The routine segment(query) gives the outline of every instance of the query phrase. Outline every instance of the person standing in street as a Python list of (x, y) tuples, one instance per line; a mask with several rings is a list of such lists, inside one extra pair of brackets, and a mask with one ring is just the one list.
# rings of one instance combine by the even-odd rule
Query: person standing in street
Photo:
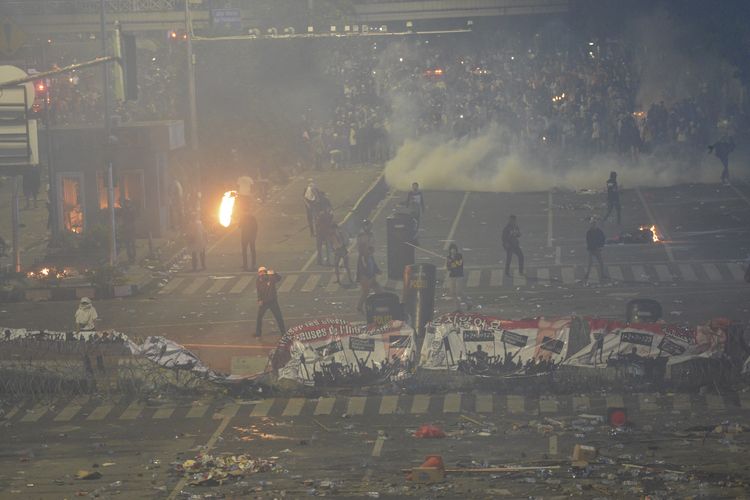
[(592, 217), (589, 229), (586, 234), (586, 240), (588, 255), (588, 261), (587, 270), (585, 274), (584, 281), (588, 281), (591, 269), (595, 258), (598, 261), (599, 267), (599, 274), (602, 280), (609, 279), (605, 272), (602, 254), (606, 239), (602, 230), (598, 227), (596, 219)]
[(303, 198), (305, 205), (308, 225), (311, 237), (315, 237), (315, 231), (314, 218), (316, 213), (316, 209), (318, 204), (319, 192), (313, 180), (314, 179), (308, 179), (308, 184), (303, 194)]
[(129, 198), (126, 198), (123, 203), (121, 208), (122, 238), (127, 252), (128, 260), (131, 265), (135, 263), (136, 257), (136, 231), (135, 227), (136, 223), (136, 213), (135, 208), (132, 202)]
[(94, 331), (96, 328), (96, 322), (98, 319), (98, 314), (91, 301), (88, 297), (83, 297), (80, 301), (79, 306), (75, 314), (75, 323), (79, 331)]
[(373, 290), (377, 293), (383, 291), (377, 281), (377, 276), (380, 271), (374, 259), (374, 249), (371, 245), (359, 254), (357, 266), (357, 280), (360, 285), (361, 293), (357, 308), (357, 312), (364, 312), (364, 304), (371, 290)]
[(520, 247), (520, 240), (521, 234), (520, 229), (517, 223), (517, 219), (515, 215), (510, 215), (509, 220), (502, 232), (502, 245), (506, 252), (505, 267), (505, 275), (509, 277), (511, 276), (510, 271), (511, 262), (513, 255), (516, 255), (518, 260), (519, 274), (524, 275), (524, 257)]
[(188, 247), (191, 254), (192, 266), (193, 272), (197, 271), (198, 261), (200, 261), (202, 271), (206, 269), (206, 254), (207, 238), (203, 227), (202, 222), (198, 216), (194, 216), (194, 219), (190, 227), (188, 235)]
[(318, 265), (330, 265), (330, 243), (331, 233), (333, 226), (333, 213), (331, 209), (322, 206), (319, 207), (315, 217), (316, 241), (317, 261)]
[(329, 231), (329, 245), (332, 249), (334, 260), (334, 264), (336, 276), (336, 283), (341, 284), (339, 267), (343, 262), (343, 266), (346, 271), (349, 285), (353, 284), (349, 263), (348, 252), (348, 236), (340, 225), (333, 223)]
[(450, 294), (455, 299), (456, 305), (456, 310), (461, 310), (461, 302), (463, 297), (464, 287), (464, 277), (463, 258), (461, 253), (459, 253), (456, 243), (451, 243), (448, 249), (448, 253), (446, 261), (446, 267), (448, 274), (448, 279)]
[(360, 255), (366, 251), (368, 247), (374, 247), (374, 235), (372, 229), (372, 222), (368, 219), (364, 219), (361, 224), (361, 228), (356, 238), (357, 253)]
[(721, 176), (721, 182), (727, 186), (729, 183), (729, 172), (728, 168), (729, 164), (729, 155), (735, 150), (735, 143), (729, 136), (724, 135), (721, 139), (713, 144), (708, 146), (708, 151), (709, 153), (713, 152), (717, 158), (721, 161), (723, 168)]
[(260, 338), (262, 335), (262, 325), (263, 317), (268, 309), (271, 311), (276, 321), (278, 327), (282, 336), (287, 332), (284, 323), (278, 300), (276, 285), (281, 281), (281, 276), (270, 269), (264, 267), (260, 267), (257, 273), (256, 290), (257, 294), (258, 308), (256, 319), (256, 328), (255, 337)]
[(415, 181), (412, 185), (412, 188), (407, 195), (406, 205), (416, 222), (417, 230), (419, 227), (422, 213), (424, 212), (425, 206), (424, 197), (422, 192), (419, 188), (419, 184)]
[(621, 223), (621, 207), (619, 193), (619, 188), (617, 180), (617, 172), (612, 171), (609, 178), (606, 183), (607, 195), (607, 201), (608, 209), (606, 215), (602, 218), (605, 222), (611, 214), (614, 209), (616, 211), (617, 223), (619, 226)]
[[(257, 269), (256, 264), (256, 241), (258, 229), (258, 225), (257, 220), (253, 214), (247, 209), (243, 214), (240, 221), (241, 227), (241, 238), (243, 265), (243, 270), (247, 271), (251, 270), (255, 271)], [(251, 265), (248, 269), (248, 248), (249, 246), (251, 259)]]

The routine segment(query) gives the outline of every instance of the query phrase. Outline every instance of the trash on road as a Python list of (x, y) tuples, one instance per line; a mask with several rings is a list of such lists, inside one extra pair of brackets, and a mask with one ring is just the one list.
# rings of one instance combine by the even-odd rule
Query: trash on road
[(194, 459), (190, 459), (174, 465), (174, 470), (178, 473), (187, 475), (190, 479), (189, 484), (202, 486), (222, 484), (228, 480), (245, 476), (260, 472), (267, 472), (273, 470), (277, 464), (273, 461), (244, 455), (215, 456), (207, 454), (199, 455)]
[(438, 427), (430, 424), (425, 424), (421, 426), (414, 432), (413, 436), (417, 438), (445, 438), (446, 436), (444, 431)]

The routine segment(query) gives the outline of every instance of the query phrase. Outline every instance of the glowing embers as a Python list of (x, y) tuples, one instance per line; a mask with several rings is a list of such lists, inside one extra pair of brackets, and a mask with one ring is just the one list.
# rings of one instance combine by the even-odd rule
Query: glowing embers
[(222, 226), (227, 227), (231, 224), (233, 212), (237, 195), (237, 191), (229, 191), (224, 193), (220, 206), (219, 211), (219, 221)]

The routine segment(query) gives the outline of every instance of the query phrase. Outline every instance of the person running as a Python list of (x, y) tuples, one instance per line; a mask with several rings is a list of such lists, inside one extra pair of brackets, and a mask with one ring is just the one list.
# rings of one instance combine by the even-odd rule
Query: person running
[(340, 225), (333, 223), (329, 231), (329, 245), (332, 249), (334, 257), (334, 264), (336, 276), (336, 283), (341, 284), (339, 267), (343, 262), (343, 266), (346, 271), (348, 280), (350, 285), (354, 283), (352, 279), (349, 263), (348, 254), (348, 248), (347, 248), (349, 239), (344, 230)]
[(357, 282), (359, 282), (361, 289), (361, 293), (357, 308), (357, 312), (364, 312), (364, 304), (371, 290), (373, 290), (377, 293), (383, 291), (377, 281), (377, 275), (381, 273), (373, 257), (374, 248), (370, 246), (365, 249), (358, 257), (357, 270)]
[(281, 276), (270, 269), (261, 266), (257, 271), (258, 275), (256, 283), (256, 288), (258, 304), (258, 309), (256, 319), (256, 330), (255, 337), (260, 338), (262, 334), (262, 321), (267, 309), (271, 311), (276, 321), (278, 328), (283, 336), (286, 332), (284, 323), (278, 300), (276, 286), (281, 280)]
[(519, 274), (524, 275), (524, 257), (520, 247), (520, 241), (521, 233), (517, 223), (517, 219), (515, 215), (510, 215), (509, 220), (502, 232), (502, 245), (506, 252), (505, 267), (505, 276), (510, 277), (511, 275), (510, 270), (511, 262), (513, 255), (516, 255), (518, 260)]
[(619, 189), (617, 181), (617, 172), (612, 171), (609, 178), (606, 183), (607, 195), (607, 201), (608, 209), (606, 215), (602, 218), (605, 222), (611, 214), (614, 209), (616, 211), (617, 223), (619, 226), (621, 223), (621, 207), (619, 193)]
[(708, 146), (708, 151), (709, 153), (713, 152), (717, 158), (721, 161), (723, 168), (721, 176), (721, 182), (727, 186), (729, 183), (729, 155), (735, 150), (735, 144), (733, 140), (725, 134), (721, 139), (713, 144)]
[(464, 276), (463, 259), (462, 254), (458, 252), (457, 244), (451, 243), (448, 249), (448, 254), (446, 260), (446, 267), (448, 274), (448, 279), (450, 294), (456, 301), (456, 310), (461, 310), (461, 302), (463, 297), (464, 287)]
[(412, 185), (412, 188), (407, 195), (406, 204), (407, 207), (416, 221), (417, 230), (419, 227), (422, 213), (424, 212), (425, 206), (424, 197), (422, 192), (419, 188), (419, 184), (415, 181)]
[(605, 272), (602, 253), (606, 239), (602, 230), (598, 227), (596, 219), (592, 217), (590, 227), (586, 234), (586, 240), (588, 255), (588, 261), (587, 270), (585, 274), (584, 281), (587, 282), (589, 278), (590, 272), (595, 258), (598, 261), (601, 279), (606, 279), (608, 278)]

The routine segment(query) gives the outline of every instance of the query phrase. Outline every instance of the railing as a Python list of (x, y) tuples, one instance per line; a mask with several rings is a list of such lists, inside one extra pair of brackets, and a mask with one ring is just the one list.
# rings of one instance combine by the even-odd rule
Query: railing
[[(11, 15), (25, 15), (46, 14), (50, 15), (71, 14), (89, 14), (98, 13), (100, 8), (100, 0), (95, 0), (10, 0), (5, 4), (7, 13)], [(107, 12), (114, 13), (152, 12), (182, 10), (185, 0), (105, 0), (105, 7)]]

